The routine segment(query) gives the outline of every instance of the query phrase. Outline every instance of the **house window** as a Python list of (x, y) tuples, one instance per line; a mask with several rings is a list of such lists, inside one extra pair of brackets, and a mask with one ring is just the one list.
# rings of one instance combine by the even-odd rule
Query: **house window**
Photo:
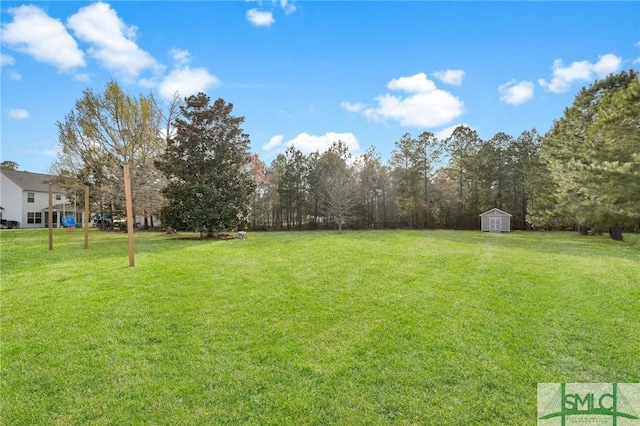
[(56, 201), (60, 201), (61, 199), (61, 194), (55, 194), (55, 199)]
[(27, 202), (30, 203), (34, 203), (35, 197), (35, 193), (31, 192), (28, 192), (27, 195)]
[(27, 215), (27, 223), (30, 224), (41, 224), (42, 222), (42, 212), (28, 212)]

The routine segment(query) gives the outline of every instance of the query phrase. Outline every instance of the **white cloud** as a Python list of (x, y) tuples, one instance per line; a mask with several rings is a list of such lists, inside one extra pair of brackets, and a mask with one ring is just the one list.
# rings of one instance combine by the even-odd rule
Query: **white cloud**
[(86, 83), (90, 81), (90, 75), (87, 73), (76, 73), (73, 77), (73, 79), (79, 82), (81, 82)]
[(514, 79), (499, 86), (498, 90), (500, 94), (500, 100), (508, 104), (515, 105), (521, 104), (528, 101), (533, 97), (534, 91), (534, 84), (529, 81), (518, 82)]
[(12, 70), (9, 72), (9, 76), (11, 80), (15, 81), (19, 81), (22, 79), (22, 75), (19, 73)]
[(178, 66), (181, 66), (186, 64), (190, 62), (190, 54), (188, 50), (178, 49), (171, 49), (170, 54)]
[(186, 66), (174, 70), (162, 80), (158, 89), (160, 96), (166, 99), (172, 99), (177, 91), (181, 97), (185, 97), (202, 92), (206, 92), (206, 89), (217, 86), (220, 82), (218, 78), (214, 75), (210, 74), (206, 68), (192, 68)]
[[(362, 110), (363, 115), (368, 118), (379, 121), (384, 121), (389, 119), (397, 121), (403, 126), (428, 127), (435, 127), (447, 124), (464, 113), (464, 104), (460, 99), (448, 92), (437, 88), (434, 82), (428, 79), (425, 73), (421, 73), (408, 77), (401, 77), (390, 81), (387, 86), (390, 90), (399, 90), (408, 92), (409, 96), (404, 97), (388, 94), (381, 95), (375, 98), (378, 104), (376, 108), (370, 107)], [(343, 108), (354, 105), (343, 102)]]
[(340, 106), (344, 109), (350, 112), (359, 112), (365, 109), (366, 108), (366, 104), (361, 103), (351, 104), (350, 102), (344, 101), (340, 103)]
[(288, 15), (295, 12), (297, 7), (287, 0), (280, 0), (280, 5), (286, 15)]
[(281, 146), (282, 140), (284, 139), (284, 135), (276, 135), (272, 137), (271, 137), (268, 143), (262, 146), (263, 151), (268, 151)]
[[(12, 57), (8, 55), (4, 54), (0, 54), (0, 67), (11, 66), (15, 64), (15, 59)], [(11, 68), (10, 70), (3, 72), (8, 73), (9, 78), (14, 81), (19, 81), (22, 79), (22, 75)]]
[(550, 83), (543, 79), (538, 81), (542, 87), (554, 93), (562, 93), (569, 90), (573, 82), (578, 81), (590, 82), (596, 78), (601, 78), (618, 70), (622, 63), (621, 58), (612, 54), (606, 54), (599, 57), (598, 62), (592, 63), (586, 60), (575, 62), (568, 66), (564, 66), (563, 62), (560, 58), (555, 60), (552, 67), (553, 73)]
[(14, 17), (10, 23), (2, 24), (1, 38), (3, 43), (11, 48), (29, 55), (38, 61), (53, 65), (61, 71), (69, 71), (75, 68), (85, 66), (84, 53), (79, 49), (75, 40), (66, 30), (63, 24), (58, 20), (50, 17), (41, 8), (31, 5), (24, 5), (9, 9), (9, 13)]
[(255, 26), (269, 26), (276, 22), (271, 12), (266, 12), (255, 9), (249, 9), (246, 14), (247, 19)]
[(58, 154), (60, 150), (57, 148), (52, 148), (50, 149), (43, 149), (39, 151), (37, 151), (37, 153), (43, 156), (53, 158), (57, 158)]
[(23, 154), (30, 155), (46, 157), (51, 158), (57, 158), (60, 151), (60, 147), (48, 148), (43, 148), (44, 142), (42, 143), (38, 143), (32, 144), (26, 149), (19, 149), (19, 152)]
[(411, 93), (424, 93), (436, 90), (435, 82), (428, 80), (426, 73), (419, 73), (409, 77), (402, 77), (392, 80), (388, 83), (387, 88), (393, 90), (402, 90)]
[(16, 109), (10, 109), (8, 114), (11, 119), (16, 119), (20, 120), (29, 118), (30, 116), (29, 112), (23, 109), (18, 108)]
[(138, 85), (145, 88), (150, 88), (148, 89), (154, 88), (158, 86), (158, 80), (155, 78), (142, 78), (138, 80)]
[(67, 23), (78, 38), (93, 45), (88, 50), (89, 54), (96, 58), (108, 69), (119, 74), (124, 78), (133, 79), (145, 70), (149, 69), (159, 73), (162, 68), (150, 54), (139, 47), (135, 42), (137, 28), (133, 26), (127, 26), (109, 4), (98, 2), (82, 8), (75, 14), (68, 18)]
[(465, 73), (463, 70), (452, 70), (448, 69), (445, 71), (439, 71), (432, 73), (433, 77), (434, 77), (447, 84), (457, 86), (461, 86)]
[(622, 59), (615, 55), (611, 54), (607, 54), (599, 57), (599, 61), (593, 65), (593, 70), (599, 78), (605, 77), (610, 74), (616, 72), (620, 67), (622, 63)]
[(14, 65), (15, 61), (16, 60), (12, 57), (3, 53), (4, 54), (0, 54), (0, 67)]
[(164, 140), (166, 140), (167, 136), (174, 137), (176, 136), (177, 132), (176, 128), (174, 127), (170, 127), (168, 128), (167, 127), (159, 129), (159, 133), (160, 137)]
[(334, 142), (341, 141), (345, 143), (351, 152), (357, 151), (360, 147), (356, 137), (350, 132), (346, 133), (328, 132), (323, 135), (312, 135), (303, 132), (286, 143), (286, 147), (294, 146), (302, 152), (306, 154), (318, 151), (323, 152), (327, 150)]

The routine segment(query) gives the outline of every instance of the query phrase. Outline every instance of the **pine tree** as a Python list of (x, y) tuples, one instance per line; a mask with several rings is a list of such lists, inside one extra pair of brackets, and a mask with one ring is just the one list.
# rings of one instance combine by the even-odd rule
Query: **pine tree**
[(578, 225), (582, 233), (586, 233), (587, 228), (593, 228), (597, 233), (609, 228), (613, 239), (622, 239), (621, 227), (637, 218), (640, 207), (638, 200), (639, 160), (640, 109), (638, 95), (638, 76), (635, 71), (617, 73), (597, 82), (579, 92), (572, 106), (566, 109), (563, 117), (555, 121), (552, 128), (543, 139), (541, 155), (549, 172), (550, 182), (548, 201), (547, 221), (553, 216), (560, 223)]

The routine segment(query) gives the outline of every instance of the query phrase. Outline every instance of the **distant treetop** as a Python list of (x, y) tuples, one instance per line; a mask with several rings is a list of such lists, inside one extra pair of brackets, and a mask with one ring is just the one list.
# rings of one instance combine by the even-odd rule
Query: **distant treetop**
[(8, 160), (6, 161), (2, 161), (0, 164), (0, 168), (3, 169), (14, 170), (18, 170), (19, 166), (19, 165), (17, 162)]

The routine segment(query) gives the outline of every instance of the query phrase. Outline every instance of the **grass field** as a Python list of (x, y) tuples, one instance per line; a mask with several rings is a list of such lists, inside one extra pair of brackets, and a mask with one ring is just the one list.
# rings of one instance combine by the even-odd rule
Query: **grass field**
[(91, 231), (89, 250), (82, 249), (83, 233), (55, 230), (54, 251), (47, 251), (47, 230), (1, 231), (1, 423), (8, 425), (242, 424), (265, 425), (492, 424), (515, 425), (536, 424), (536, 391), (538, 382), (640, 382), (640, 235), (626, 235), (622, 244), (603, 237), (581, 237), (572, 233), (532, 233), (494, 234), (448, 231), (401, 231), (250, 233), (247, 240), (211, 241), (172, 239), (157, 233), (136, 233), (136, 267), (128, 268), (126, 234)]

